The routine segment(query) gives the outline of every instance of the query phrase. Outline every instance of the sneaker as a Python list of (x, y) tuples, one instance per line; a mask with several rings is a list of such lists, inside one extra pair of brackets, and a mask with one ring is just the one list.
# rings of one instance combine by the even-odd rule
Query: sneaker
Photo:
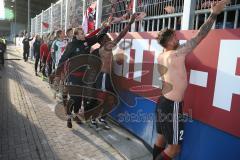
[(104, 126), (105, 129), (111, 129), (111, 127), (109, 125), (105, 120), (106, 119), (100, 118), (99, 117), (98, 122), (99, 124), (103, 126)]
[(38, 76), (38, 74), (39, 73), (35, 72), (35, 76)]
[(62, 94), (63, 93), (59, 92), (57, 93), (56, 94), (56, 98), (58, 102), (63, 102)]
[(97, 131), (101, 130), (100, 129), (95, 119), (91, 119), (90, 126), (90, 127), (95, 129)]
[(72, 123), (70, 117), (67, 121), (67, 126), (68, 128), (72, 128)]
[(44, 81), (44, 75), (42, 73), (41, 76), (42, 81)]
[(82, 124), (82, 121), (78, 118), (80, 117), (76, 116), (73, 118), (73, 122), (74, 121), (78, 124)]

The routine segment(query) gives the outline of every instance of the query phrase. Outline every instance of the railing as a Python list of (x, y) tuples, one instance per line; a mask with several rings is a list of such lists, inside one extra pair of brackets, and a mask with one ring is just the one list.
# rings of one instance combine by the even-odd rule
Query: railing
[[(233, 28), (235, 29), (240, 27), (239, 11), (240, 9), (240, 1), (238, 0), (232, 0), (231, 2), (226, 8), (223, 13), (222, 13), (218, 16), (216, 21), (213, 26), (213, 29), (220, 29)], [(199, 29), (201, 25), (205, 22), (210, 14), (210, 10), (211, 6), (210, 2), (213, 2), (211, 1), (198, 0), (196, 3), (196, 7), (194, 23), (194, 29)], [(214, 1), (217, 2), (216, 0)]]
[[(158, 31), (162, 29), (167, 27), (169, 28), (180, 29), (181, 27), (181, 18), (183, 10), (184, 0), (161, 0), (163, 1), (155, 0), (137, 0), (136, 11), (137, 12), (144, 12), (146, 13), (146, 17), (142, 20), (138, 22), (136, 22), (134, 31), (138, 32), (153, 31)], [(124, 8), (119, 6), (122, 5), (123, 7), (122, 3), (126, 4), (125, 10), (118, 9), (115, 13), (112, 13), (104, 14), (104, 18), (112, 14), (115, 16), (122, 16), (128, 12), (131, 12), (132, 4), (133, 6), (132, 1), (128, 2), (129, 1), (121, 1), (113, 5), (114, 4), (110, 4), (116, 7), (114, 8)], [(118, 24), (112, 25), (111, 30), (111, 32), (115, 32), (123, 29), (125, 25), (126, 21), (123, 22)], [(108, 12), (110, 7), (110, 5), (107, 5), (102, 7), (104, 11), (107, 7)]]
[[(158, 31), (164, 28), (172, 28), (177, 30), (181, 29), (182, 20), (184, 4), (184, 0), (103, 0), (102, 5), (102, 17), (101, 21), (105, 20), (111, 15), (117, 18), (122, 20), (111, 25), (110, 32), (119, 32), (124, 29), (125, 26), (129, 19), (129, 13), (134, 12), (146, 12), (146, 17), (141, 20), (136, 22), (132, 27), (130, 31), (139, 32), (154, 31)], [(95, 0), (61, 0), (52, 5), (52, 6), (42, 13), (43, 15), (41, 20), (41, 14), (37, 16), (31, 20), (31, 34), (45, 34), (58, 29), (65, 29), (71, 27), (76, 27), (82, 25), (83, 16), (84, 10), (84, 2), (87, 9)], [(232, 0), (231, 2), (222, 14), (218, 16), (218, 18), (213, 28), (219, 29), (220, 28), (239, 28), (240, 26), (239, 12), (240, 6), (240, 0)], [(194, 25), (193, 29), (198, 29), (206, 20), (209, 15), (210, 11), (211, 3), (217, 2), (219, 0), (196, 0), (195, 10)], [(49, 24), (48, 28), (43, 28), (42, 22), (45, 22)], [(136, 8), (134, 8), (134, 1), (136, 4)]]
[[(209, 9), (211, 8), (211, 3), (215, 3), (221, 0), (197, 0), (196, 3), (196, 10), (200, 10)], [(231, 3), (227, 6), (232, 7), (234, 7), (240, 5), (240, 1), (238, 0), (231, 0)]]
[[(142, 5), (138, 5), (137, 10), (138, 11), (143, 11), (148, 14), (146, 15), (150, 17), (155, 16), (159, 16), (168, 14), (181, 13), (183, 12), (184, 0), (161, 0), (163, 1), (155, 0), (142, 0)], [(171, 8), (168, 7), (172, 7), (172, 8), (171, 12), (166, 11)]]

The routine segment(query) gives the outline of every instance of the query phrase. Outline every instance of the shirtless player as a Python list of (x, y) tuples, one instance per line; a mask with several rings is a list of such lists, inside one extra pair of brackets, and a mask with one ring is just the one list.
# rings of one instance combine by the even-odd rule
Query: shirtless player
[[(162, 95), (159, 99), (156, 109), (157, 119), (157, 131), (158, 135), (153, 151), (153, 160), (168, 160), (172, 159), (176, 157), (180, 150), (180, 146), (183, 140), (183, 136), (184, 132), (183, 123), (179, 118), (182, 113), (182, 103), (184, 96), (185, 91), (187, 87), (187, 75), (185, 65), (185, 60), (186, 56), (194, 50), (198, 45), (207, 35), (211, 29), (216, 19), (218, 14), (222, 12), (226, 4), (230, 3), (230, 0), (222, 0), (213, 6), (212, 6), (210, 15), (206, 22), (203, 24), (198, 32), (193, 38), (189, 40), (183, 45), (179, 47), (179, 42), (175, 35), (175, 31), (170, 29), (164, 29), (159, 33), (158, 38), (159, 43), (164, 47), (164, 52), (158, 57), (159, 69), (160, 74), (163, 81), (163, 86)], [(172, 89), (169, 93), (165, 91), (168, 90), (167, 84), (172, 84)], [(168, 120), (162, 116), (167, 115), (168, 118), (170, 113), (172, 118), (171, 120)], [(166, 142), (168, 145), (165, 149), (164, 146)]]
[[(121, 33), (112, 41), (110, 37), (106, 34), (105, 33), (99, 41), (100, 46), (99, 48), (94, 50), (91, 54), (92, 54), (96, 55), (100, 57), (103, 64), (102, 69), (101, 67), (101, 72), (98, 77), (95, 86), (95, 88), (107, 91), (114, 92), (111, 81), (111, 75), (110, 77), (111, 72), (113, 55), (112, 50), (116, 45), (126, 34), (129, 30), (131, 26), (139, 14), (137, 13), (136, 13), (132, 15), (129, 22)], [(105, 116), (98, 118), (99, 123), (104, 126), (105, 129), (110, 129), (110, 127), (104, 119)], [(92, 119), (91, 122), (91, 126), (98, 130), (99, 128), (96, 122), (96, 119)], [(92, 107), (96, 107), (97, 103), (94, 104), (96, 105), (92, 105)], [(88, 110), (92, 109), (93, 108), (89, 108)]]

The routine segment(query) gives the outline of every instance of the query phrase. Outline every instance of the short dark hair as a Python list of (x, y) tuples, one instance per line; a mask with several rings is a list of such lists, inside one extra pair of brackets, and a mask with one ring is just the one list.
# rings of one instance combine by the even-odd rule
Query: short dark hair
[(163, 46), (165, 49), (167, 46), (167, 44), (170, 38), (174, 35), (175, 31), (176, 30), (170, 29), (162, 29), (158, 34), (158, 35), (157, 39), (159, 44)]
[(62, 30), (58, 30), (56, 33), (57, 38), (59, 38), (63, 31)]
[(69, 31), (73, 31), (73, 28), (68, 28), (70, 29), (67, 29), (66, 33), (71, 32)]
[(101, 34), (98, 36), (98, 42), (100, 42), (107, 36), (109, 36), (105, 33)]

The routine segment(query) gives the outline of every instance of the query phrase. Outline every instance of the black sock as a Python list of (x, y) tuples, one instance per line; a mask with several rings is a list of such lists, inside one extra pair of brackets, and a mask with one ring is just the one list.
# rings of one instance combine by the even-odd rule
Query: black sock
[(158, 155), (165, 149), (161, 147), (160, 147), (155, 144), (153, 150), (153, 160), (155, 160)]
[(171, 160), (171, 159), (163, 150), (160, 155), (159, 153), (159, 155), (156, 157), (157, 158), (153, 160)]

